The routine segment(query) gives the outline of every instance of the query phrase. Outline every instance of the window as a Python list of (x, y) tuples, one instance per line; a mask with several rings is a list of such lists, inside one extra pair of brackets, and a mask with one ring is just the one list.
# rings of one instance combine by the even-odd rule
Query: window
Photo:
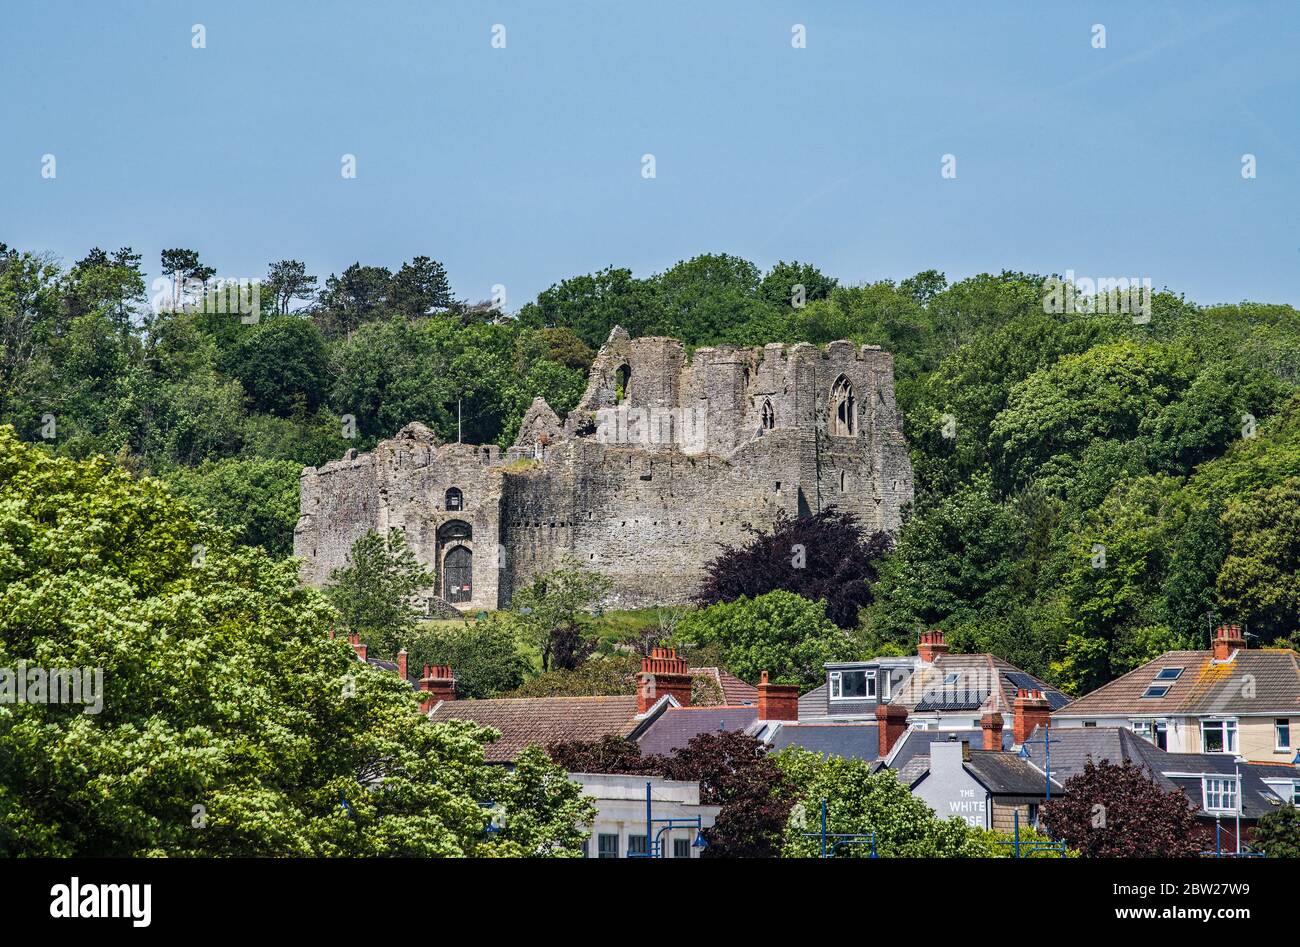
[(892, 681), (890, 672), (887, 668), (881, 671), (880, 682), (880, 693), (882, 701), (889, 701), (892, 697)]
[(1133, 732), (1164, 750), (1168, 750), (1167, 729), (1167, 721), (1163, 719), (1142, 719), (1132, 721)]
[(762, 409), (762, 428), (769, 431), (775, 427), (775, 412), (770, 400), (765, 400)]
[(680, 838), (673, 841), (673, 858), (690, 858), (690, 840)]
[(463, 496), (462, 491), (458, 488), (452, 487), (447, 490), (445, 494), (445, 509), (448, 511), (460, 511), (463, 507)]
[(640, 856), (645, 856), (647, 853), (647, 836), (643, 835), (628, 835), (627, 857)]
[(1180, 667), (1167, 667), (1160, 670), (1154, 679), (1160, 681), (1173, 681), (1178, 679), (1183, 672), (1184, 668)]
[(830, 696), (832, 700), (874, 699), (876, 695), (876, 672), (865, 670), (849, 670), (847, 671), (832, 671), (829, 676)]
[(852, 436), (856, 434), (856, 402), (851, 383), (841, 374), (832, 388), (831, 397), (831, 407), (832, 411), (830, 433), (839, 436)]
[(1278, 750), (1289, 750), (1291, 746), (1290, 723), (1289, 718), (1279, 718), (1275, 720), (1275, 748)]
[(1236, 722), (1231, 720), (1211, 720), (1201, 722), (1202, 742), (1202, 751), (1206, 753), (1233, 753), (1236, 749)]
[(621, 404), (627, 399), (629, 394), (631, 370), (629, 366), (625, 364), (619, 367), (615, 374), (615, 404)]
[(1237, 808), (1237, 788), (1236, 777), (1203, 777), (1202, 782), (1204, 807), (1205, 811), (1235, 812)]
[(943, 681), (944, 686), (951, 686), (957, 683), (960, 673), (954, 672), (946, 674)]
[(1160, 698), (1166, 695), (1170, 689), (1168, 685), (1149, 685), (1141, 696), (1144, 698)]
[(616, 834), (607, 834), (603, 833), (598, 836), (598, 852), (597, 859), (611, 858), (615, 859), (619, 857), (619, 836)]

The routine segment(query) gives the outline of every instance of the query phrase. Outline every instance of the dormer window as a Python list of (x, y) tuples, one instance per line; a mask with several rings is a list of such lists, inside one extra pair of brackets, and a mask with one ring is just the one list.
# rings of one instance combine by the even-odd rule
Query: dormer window
[(1238, 804), (1238, 790), (1237, 781), (1234, 776), (1206, 776), (1202, 778), (1203, 800), (1203, 809), (1209, 812), (1236, 812)]
[(837, 670), (829, 672), (829, 691), (831, 700), (874, 700), (876, 696), (876, 670), (863, 670)]

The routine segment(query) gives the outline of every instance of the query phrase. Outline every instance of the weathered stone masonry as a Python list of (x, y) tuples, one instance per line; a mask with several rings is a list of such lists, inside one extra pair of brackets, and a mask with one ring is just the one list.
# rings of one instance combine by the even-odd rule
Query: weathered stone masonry
[(515, 444), (503, 455), (498, 447), (440, 443), (426, 426), (412, 422), (369, 454), (350, 452), (341, 460), (303, 470), (295, 548), (304, 582), (319, 586), (344, 561), (353, 542), (370, 530), (402, 529), (420, 561), (439, 574), (438, 594), (462, 609), (496, 609), (533, 576), (568, 561), (605, 574), (614, 582), (610, 605), (626, 607), (688, 601), (720, 543), (740, 544), (748, 537), (742, 526), (768, 527), (781, 509), (793, 515), (832, 506), (855, 513), (868, 528), (894, 530), (913, 495), (912, 474), (895, 406), (891, 356), (879, 348), (840, 341), (821, 349), (809, 344), (700, 348), (688, 359), (682, 342), (665, 338), (633, 339), (616, 327), (594, 361), (584, 397), (563, 423), (540, 397), (525, 415)]

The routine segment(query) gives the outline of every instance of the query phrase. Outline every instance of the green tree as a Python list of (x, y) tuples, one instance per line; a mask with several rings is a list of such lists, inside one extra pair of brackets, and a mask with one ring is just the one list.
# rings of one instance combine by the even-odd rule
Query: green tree
[(307, 274), (305, 264), (296, 260), (282, 260), (270, 265), (269, 271), (263, 285), (274, 301), (274, 311), (282, 315), (288, 315), (294, 300), (309, 300), (317, 294), (317, 277)]
[[(517, 775), (483, 763), (483, 746), (496, 732), (465, 723), (428, 724), (405, 682), (356, 661), (347, 645), (324, 635), (330, 609), (318, 593), (300, 586), (292, 560), (273, 561), (260, 549), (236, 546), (222, 529), (201, 523), (158, 480), (138, 480), (100, 458), (77, 463), (20, 443), (9, 428), (0, 430), (0, 668), (98, 669), (102, 683), (82, 694), (84, 703), (0, 702), (0, 854), (11, 856), (352, 856), (579, 855), (580, 825), (592, 818), (592, 806), (556, 767), (534, 752)], [(503, 832), (486, 832), (488, 802)]]
[(234, 529), (243, 542), (261, 547), (274, 557), (291, 556), (293, 549), (293, 534), (299, 511), (299, 479), (301, 465), (292, 461), (229, 459), (209, 461), (195, 468), (180, 467), (170, 472), (165, 478), (175, 493), (191, 501), (195, 507), (210, 511), (219, 525)]
[(1248, 621), (1253, 632), (1266, 641), (1298, 634), (1300, 630), (1300, 477), (1294, 477), (1270, 488), (1255, 491), (1230, 501), (1222, 519), (1229, 536), (1229, 552), (1217, 579), (1219, 599), (1226, 613)]
[(223, 370), (241, 383), (257, 410), (287, 417), (297, 408), (312, 412), (324, 401), (327, 392), (327, 354), (324, 340), (319, 331), (310, 321), (294, 316), (285, 316), (262, 321), (241, 337), (223, 360)]
[(393, 277), (388, 289), (388, 303), (395, 309), (412, 318), (428, 316), (432, 311), (452, 309), (456, 306), (444, 265), (425, 256), (418, 256), (408, 263), (404, 263)]
[[(984, 848), (961, 818), (940, 820), (924, 802), (910, 792), (890, 769), (872, 773), (872, 764), (862, 760), (828, 757), (792, 746), (773, 757), (798, 798), (787, 819), (782, 849), (783, 857), (816, 857), (820, 850), (820, 840), (807, 834), (819, 832), (821, 802), (827, 802), (827, 831), (839, 833), (874, 833), (876, 854), (880, 857), (964, 857), (985, 854)], [(866, 844), (845, 846), (836, 851), (836, 857), (868, 857), (872, 851)]]
[(596, 648), (594, 614), (611, 587), (610, 581), (603, 576), (572, 565), (566, 565), (534, 578), (526, 587), (515, 592), (511, 600), (511, 613), (520, 626), (525, 640), (531, 640), (540, 652), (543, 671), (576, 669)]
[(828, 661), (854, 659), (858, 654), (858, 644), (845, 632), (828, 619), (822, 602), (809, 600), (791, 592), (778, 590), (754, 598), (742, 597), (734, 601), (716, 604), (685, 616), (677, 625), (674, 635), (683, 642), (694, 645), (718, 644), (722, 646), (727, 668), (742, 679), (757, 681), (762, 671), (768, 671), (770, 680), (809, 688), (821, 680), (823, 664)]
[(1266, 856), (1276, 858), (1300, 858), (1300, 808), (1292, 805), (1282, 807), (1265, 815), (1259, 820), (1250, 836), (1250, 848), (1263, 852)]
[(449, 665), (454, 669), (457, 680), (457, 698), (462, 699), (490, 698), (519, 687), (523, 682), (529, 668), (529, 661), (519, 650), (515, 632), (509, 622), (496, 616), (487, 619), (449, 627), (443, 626), (424, 629), (416, 633), (407, 647), (410, 666), (418, 670), (425, 665)]
[(402, 531), (394, 528), (384, 537), (371, 530), (353, 544), (344, 567), (332, 570), (324, 593), (337, 614), (343, 630), (350, 634), (357, 634), (375, 655), (391, 659), (405, 642), (410, 640), (419, 614), (413, 600), (415, 592), (435, 586), (436, 577), (419, 563), (406, 541)]

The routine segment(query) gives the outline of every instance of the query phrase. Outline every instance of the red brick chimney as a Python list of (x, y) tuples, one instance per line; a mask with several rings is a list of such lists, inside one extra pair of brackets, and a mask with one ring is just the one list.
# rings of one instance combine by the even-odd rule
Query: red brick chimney
[(358, 633), (350, 633), (348, 636), (348, 641), (359, 659), (364, 662), (367, 655), (367, 646), (360, 642)]
[(400, 680), (406, 683), (408, 668), (407, 664), (408, 654), (404, 647), (396, 655), (397, 672)]
[(650, 656), (643, 658), (639, 684), (637, 708), (638, 714), (643, 714), (665, 695), (672, 695), (682, 707), (690, 707), (693, 678), (690, 673), (689, 663), (684, 659), (678, 657), (675, 649), (653, 648)]
[(926, 664), (933, 664), (934, 660), (940, 655), (947, 653), (948, 649), (942, 630), (936, 628), (926, 632), (921, 632), (918, 654), (921, 661)]
[(886, 757), (897, 741), (907, 729), (907, 722), (908, 712), (905, 706), (881, 703), (877, 705), (875, 712), (878, 728), (879, 739), (878, 754), (880, 758)]
[(1216, 630), (1212, 648), (1214, 660), (1225, 661), (1230, 659), (1236, 650), (1244, 650), (1247, 646), (1246, 641), (1238, 625), (1226, 625), (1220, 625)]
[(980, 724), (983, 735), (983, 749), (988, 750), (1002, 750), (1002, 732), (1004, 728), (1003, 714), (995, 712), (983, 714), (980, 720)]
[(780, 685), (768, 682), (768, 671), (762, 671), (758, 688), (758, 720), (798, 721), (799, 717), (798, 712), (798, 687), (794, 685)]
[(1041, 690), (1020, 688), (1014, 701), (1013, 734), (1015, 745), (1021, 745), (1029, 737), (1036, 728), (1050, 726), (1050, 704)]
[(449, 665), (425, 665), (423, 675), (418, 684), (420, 691), (425, 693), (420, 702), (421, 712), (427, 712), (440, 701), (454, 701), (456, 685), (452, 669)]

